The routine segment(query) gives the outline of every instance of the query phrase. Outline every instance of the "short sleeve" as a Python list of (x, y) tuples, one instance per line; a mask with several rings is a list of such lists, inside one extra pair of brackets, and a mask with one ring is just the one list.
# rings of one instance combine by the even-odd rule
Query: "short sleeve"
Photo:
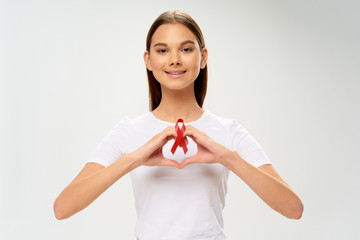
[(233, 121), (231, 127), (230, 131), (232, 136), (232, 150), (235, 150), (239, 154), (241, 158), (253, 165), (253, 166), (258, 167), (265, 164), (271, 164), (270, 160), (263, 149), (253, 136), (251, 136), (247, 130), (235, 121)]
[(126, 118), (124, 118), (111, 129), (111, 130), (102, 140), (97, 146), (91, 155), (87, 162), (95, 162), (100, 164), (106, 167), (110, 165), (119, 159), (123, 155), (124, 151), (124, 146), (127, 140), (127, 136), (128, 124), (129, 120)]

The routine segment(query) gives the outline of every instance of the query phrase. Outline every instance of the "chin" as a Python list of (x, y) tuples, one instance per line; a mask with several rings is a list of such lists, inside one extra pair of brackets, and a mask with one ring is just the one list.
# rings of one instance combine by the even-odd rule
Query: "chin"
[(186, 83), (182, 81), (183, 82), (179, 81), (174, 82), (176, 81), (169, 83), (170, 82), (165, 83), (161, 83), (160, 81), (161, 86), (167, 88), (167, 89), (176, 90), (181, 90), (187, 88), (191, 86), (193, 86), (194, 81), (190, 82), (186, 82)]

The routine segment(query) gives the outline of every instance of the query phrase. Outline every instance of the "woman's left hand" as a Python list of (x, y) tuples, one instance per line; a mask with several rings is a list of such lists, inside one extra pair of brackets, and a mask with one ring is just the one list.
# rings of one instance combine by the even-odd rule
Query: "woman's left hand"
[(230, 150), (215, 141), (205, 134), (194, 127), (188, 124), (184, 133), (184, 137), (188, 136), (193, 139), (196, 144), (198, 149), (196, 154), (190, 157), (183, 160), (181, 164), (181, 168), (183, 168), (187, 165), (193, 163), (219, 163), (224, 165), (230, 153)]

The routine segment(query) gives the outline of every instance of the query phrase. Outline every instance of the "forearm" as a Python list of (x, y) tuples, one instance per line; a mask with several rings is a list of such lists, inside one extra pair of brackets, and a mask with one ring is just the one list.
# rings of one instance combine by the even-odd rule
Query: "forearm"
[(128, 155), (123, 155), (120, 159), (111, 165), (100, 170), (89, 176), (80, 179), (71, 183), (64, 189), (56, 200), (54, 204), (54, 208), (55, 214), (58, 219), (64, 219), (69, 217), (85, 208), (90, 204), (97, 198), (115, 182), (133, 169), (134, 169), (133, 162), (129, 159)]
[(262, 200), (272, 208), (283, 215), (289, 218), (299, 219), (301, 216), (303, 206), (301, 201), (299, 197), (294, 193), (286, 183), (255, 167), (244, 160), (235, 152), (230, 152), (225, 165), (245, 182)]

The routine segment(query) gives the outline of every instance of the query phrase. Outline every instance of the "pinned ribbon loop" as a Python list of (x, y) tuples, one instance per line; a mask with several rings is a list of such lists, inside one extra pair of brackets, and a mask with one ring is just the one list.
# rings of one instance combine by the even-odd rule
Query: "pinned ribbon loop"
[[(173, 145), (171, 149), (172, 154), (174, 154), (178, 146), (182, 147), (183, 150), (186, 155), (187, 150), (188, 151), (185, 140), (186, 140), (186, 137), (184, 137), (184, 133), (186, 129), (185, 126), (183, 119), (178, 119), (178, 120), (175, 126), (175, 131), (177, 132), (177, 136)], [(181, 130), (178, 124), (180, 123), (178, 122), (183, 123)]]

